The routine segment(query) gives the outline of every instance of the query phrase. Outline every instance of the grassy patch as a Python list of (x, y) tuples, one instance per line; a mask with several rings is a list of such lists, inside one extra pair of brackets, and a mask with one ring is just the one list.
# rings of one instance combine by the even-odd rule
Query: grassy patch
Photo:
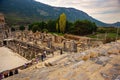
[(61, 33), (50, 32), (51, 34), (55, 34), (61, 36), (65, 36), (63, 35), (65, 34)]
[[(115, 33), (99, 33), (95, 34), (93, 36), (93, 34), (86, 36), (92, 38), (105, 39), (105, 37), (108, 38), (116, 38), (117, 34)], [(118, 38), (120, 38), (120, 35), (118, 35)]]

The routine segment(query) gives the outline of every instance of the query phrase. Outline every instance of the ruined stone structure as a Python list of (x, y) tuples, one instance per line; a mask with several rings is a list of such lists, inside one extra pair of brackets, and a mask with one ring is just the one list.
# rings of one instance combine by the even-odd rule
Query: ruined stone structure
[(4, 32), (3, 32), (5, 24), (5, 20), (3, 14), (0, 13), (0, 44), (2, 47), (2, 41), (4, 37), (3, 36)]
[(41, 48), (39, 46), (28, 43), (17, 40), (13, 39), (5, 39), (4, 42), (5, 40), (6, 44), (5, 46), (9, 48), (15, 52), (29, 60), (31, 60), (35, 58), (40, 54), (42, 54), (44, 50), (48, 53), (52, 53), (51, 52), (49, 49)]
[(64, 51), (77, 52), (77, 43), (73, 40), (69, 41), (65, 41), (64, 44)]
[[(7, 47), (11, 49), (15, 52), (19, 53), (22, 56), (29, 60), (31, 60), (37, 56), (39, 55), (37, 54), (41, 54), (44, 52), (42, 51), (47, 51), (47, 54), (52, 53), (56, 52), (54, 51), (62, 50), (66, 52), (80, 52), (89, 48), (92, 47), (95, 47), (95, 45), (93, 46), (93, 45), (95, 41), (94, 41), (91, 39), (86, 37), (82, 37), (73, 35), (65, 34), (65, 36), (59, 36), (55, 34), (45, 33), (38, 32), (34, 33), (31, 31), (27, 31), (27, 30), (20, 32), (22, 31), (19, 31), (11, 32), (9, 28), (7, 27), (5, 22), (4, 15), (2, 14), (0, 14), (0, 18), (1, 38), (0, 36), (1, 40), (1, 44), (3, 45), (3, 44)], [(99, 45), (100, 44), (96, 45), (99, 46)]]
[(3, 14), (1, 12), (0, 15), (0, 26), (4, 26), (5, 24), (5, 19)]
[[(94, 74), (92, 78), (90, 74), (94, 73), (102, 68), (104, 68), (104, 70), (106, 70), (105, 65), (108, 67), (110, 67), (106, 65), (109, 60), (115, 56), (116, 56), (115, 61), (113, 58), (113, 61), (117, 63), (120, 61), (120, 41), (118, 42), (112, 42), (101, 46), (102, 42), (97, 40), (86, 37), (82, 37), (73, 35), (66, 34), (63, 36), (59, 36), (56, 34), (44, 33), (38, 32), (34, 33), (31, 31), (26, 31), (28, 30), (22, 31), (20, 31), (10, 32), (10, 30), (6, 25), (5, 20), (3, 14), (0, 14), (0, 45), (3, 46), (3, 45), (7, 47), (15, 52), (29, 60), (32, 60), (37, 59), (38, 56), (40, 59), (40, 55), (43, 54), (44, 50), (48, 56), (50, 53), (54, 54), (54, 52), (57, 53), (60, 51), (61, 56), (47, 62), (45, 62), (44, 66), (51, 66), (58, 65), (55, 67), (51, 68), (51, 70), (47, 69), (43, 69), (47, 71), (40, 71), (42, 72), (34, 75), (38, 77), (34, 77), (34, 79), (33, 78), (33, 74), (31, 75), (32, 71), (31, 73), (27, 73), (33, 80), (53, 80), (60, 79), (64, 78), (65, 80), (69, 80), (73, 78), (76, 80), (83, 79), (81, 80), (97, 80), (99, 79)], [(98, 80), (104, 80), (103, 77), (104, 77), (107, 79), (105, 75), (106, 74), (105, 72), (107, 71), (102, 71), (102, 70), (97, 72), (97, 75), (100, 79)], [(50, 73), (49, 76), (53, 76), (53, 77), (47, 78), (40, 74), (45, 74), (49, 75), (46, 73)], [(111, 65), (119, 66), (120, 64), (113, 64)], [(53, 72), (53, 74), (51, 75), (51, 72)], [(63, 53), (67, 53), (68, 54), (63, 54)], [(112, 57), (110, 56), (115, 55)], [(111, 77), (110, 79), (107, 80), (111, 80)], [(119, 57), (117, 57), (118, 54)], [(29, 62), (32, 63), (32, 62), (33, 61)], [(112, 63), (108, 64), (111, 66), (110, 64)], [(35, 74), (37, 72), (36, 70)], [(96, 77), (95, 79), (93, 77)], [(41, 68), (41, 63), (40, 66)], [(115, 67), (118, 68), (120, 67)], [(57, 72), (55, 71), (58, 70)]]
[[(101, 44), (96, 44), (97, 41), (98, 43), (98, 41), (90, 39), (90, 38), (85, 37), (81, 37), (73, 35), (66, 34), (65, 36), (58, 36), (57, 34), (43, 33), (39, 32), (33, 33), (32, 31), (24, 30), (26, 31), (22, 31), (16, 30), (18, 31), (11, 32), (9, 27), (7, 26), (5, 22), (4, 15), (2, 14), (0, 14), (0, 41), (1, 39), (0, 45), (3, 46), (7, 47), (13, 51), (13, 52), (17, 53), (22, 56), (28, 60), (30, 60), (30, 63), (32, 63), (32, 61), (36, 61), (39, 58), (41, 58), (41, 56), (46, 50), (46, 55), (50, 56), (48, 55), (50, 54), (54, 55), (54, 53), (58, 53), (62, 55), (64, 53), (69, 53), (70, 56), (73, 53), (78, 53), (83, 51), (100, 45)], [(85, 59), (91, 56), (83, 56), (83, 59)], [(96, 56), (95, 54), (91, 54), (91, 55)], [(94, 45), (95, 44), (97, 45)]]
[[(22, 31), (18, 31), (16, 32), (12, 32), (12, 38), (10, 39), (4, 39), (4, 45), (7, 45), (5, 46), (11, 49), (15, 52), (19, 54), (29, 60), (31, 60), (35, 58), (40, 54), (42, 54), (45, 50), (47, 53), (48, 54), (52, 53), (52, 54), (57, 51), (63, 50), (65, 52), (80, 52), (84, 50), (89, 49), (91, 47), (96, 47), (94, 46), (93, 45), (95, 41), (93, 41), (89, 38), (79, 37), (78, 36), (76, 41), (76, 36), (72, 35), (70, 35), (71, 39), (70, 39), (67, 37), (59, 36), (55, 34), (44, 33), (38, 32), (34, 33), (31, 31), (26, 31), (20, 32)], [(99, 46), (98, 44), (97, 46)]]
[(5, 21), (4, 15), (1, 13), (0, 14), (0, 43), (1, 47), (3, 45), (2, 42), (2, 41), (10, 36), (10, 30), (6, 24)]
[(80, 53), (81, 52), (74, 54), (64, 54), (56, 58), (57, 57), (53, 57), (51, 61), (51, 59), (49, 59), (44, 63), (39, 63), (23, 71), (19, 74), (12, 77), (10, 77), (7, 79), (4, 80), (14, 80), (12, 79), (19, 80), (54, 80), (119, 80), (120, 78), (120, 40), (116, 42), (114, 42), (108, 43), (92, 49), (86, 50)]

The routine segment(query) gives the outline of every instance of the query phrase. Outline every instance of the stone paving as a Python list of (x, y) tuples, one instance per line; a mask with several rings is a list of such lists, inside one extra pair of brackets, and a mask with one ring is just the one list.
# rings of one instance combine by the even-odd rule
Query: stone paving
[(0, 72), (3, 72), (4, 71), (13, 69), (23, 65), (29, 61), (23, 57), (19, 56), (18, 54), (13, 52), (9, 49), (5, 47), (0, 47)]

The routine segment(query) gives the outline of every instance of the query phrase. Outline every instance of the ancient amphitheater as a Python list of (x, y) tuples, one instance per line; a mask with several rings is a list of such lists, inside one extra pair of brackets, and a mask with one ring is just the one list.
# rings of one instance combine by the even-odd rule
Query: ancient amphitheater
[(7, 80), (120, 80), (120, 41), (116, 41), (118, 42), (114, 42), (99, 46), (99, 47), (87, 50), (80, 53), (66, 53), (62, 55), (58, 56), (59, 55), (55, 55), (55, 57), (50, 58), (44, 61), (45, 62), (40, 62), (37, 64), (33, 65), (30, 67), (22, 71), (17, 75), (15, 75), (11, 77), (4, 79)]
[[(10, 27), (7, 27), (4, 20), (3, 15), (1, 15), (3, 20), (0, 20), (1, 21), (5, 23), (1, 23), (0, 28), (2, 28), (0, 32), (1, 37), (0, 46), (1, 46), (0, 51), (0, 64), (3, 62), (2, 66), (0, 65), (0, 72), (3, 78), (3, 80), (120, 80), (120, 40), (118, 40), (114, 42), (103, 44), (101, 40), (97, 40), (89, 38), (66, 34), (63, 36), (59, 36), (55, 34), (46, 33), (46, 32), (42, 33), (40, 32), (32, 33), (32, 31), (26, 31), (28, 30), (22, 31), (17, 31), (11, 32), (9, 28)], [(41, 58), (41, 57), (45, 51), (46, 59), (45, 57), (43, 62)], [(17, 74), (16, 72), (17, 69)]]

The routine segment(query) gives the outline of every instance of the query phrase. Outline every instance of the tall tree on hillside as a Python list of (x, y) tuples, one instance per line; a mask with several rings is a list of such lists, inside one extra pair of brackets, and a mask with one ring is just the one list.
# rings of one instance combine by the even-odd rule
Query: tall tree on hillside
[(66, 16), (63, 12), (60, 16), (59, 23), (60, 32), (64, 33), (65, 32), (66, 24)]
[(59, 32), (59, 26), (57, 22), (56, 25), (56, 31)]

